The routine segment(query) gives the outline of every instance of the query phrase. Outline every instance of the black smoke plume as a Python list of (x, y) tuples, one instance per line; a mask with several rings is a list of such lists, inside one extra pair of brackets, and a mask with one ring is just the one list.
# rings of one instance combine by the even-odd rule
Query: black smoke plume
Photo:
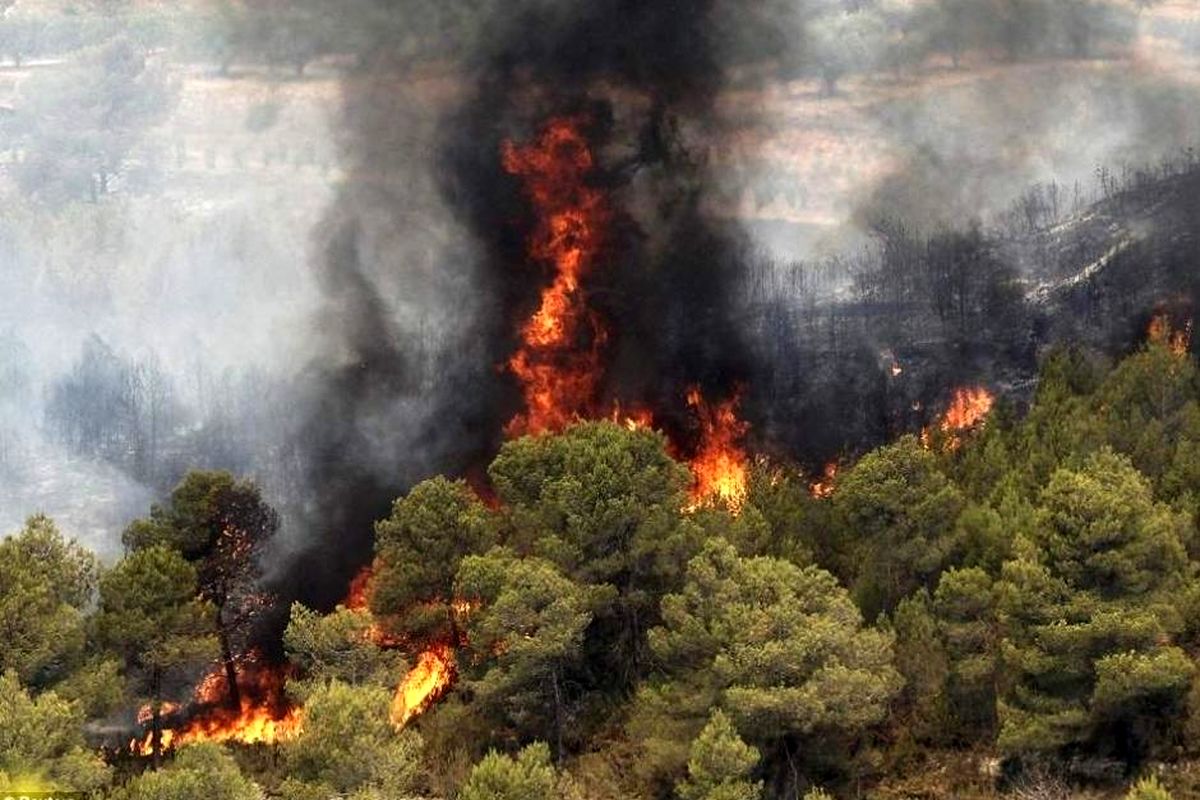
[[(396, 76), (404, 55), (382, 48), (363, 60), (373, 67), (345, 80), (345, 158), (351, 174), (329, 215), (320, 270), (327, 304), (320, 328), (332, 340), (324, 360), (309, 369), (313, 395), (296, 440), (308, 492), (299, 527), (312, 537), (299, 542), (301, 568), (290, 567), (275, 589), (285, 598), (326, 607), (341, 597), (354, 572), (370, 559), (371, 526), (411, 484), (433, 473), (463, 474), (484, 464), (502, 441), (502, 426), (519, 408), (517, 385), (501, 366), (515, 349), (518, 324), (535, 307), (547, 273), (524, 254), (531, 220), (518, 180), (501, 169), (502, 141), (526, 141), (553, 115), (583, 114), (599, 164), (594, 178), (618, 210), (605, 250), (585, 290), (609, 331), (604, 398), (648, 404), (661, 423), (686, 442), (690, 429), (683, 395), (692, 384), (720, 400), (747, 381), (750, 359), (730, 310), (745, 244), (736, 228), (709, 222), (698, 209), (708, 181), (703, 162), (689, 147), (687, 128), (707, 123), (722, 79), (709, 1), (652, 3), (609, 0), (582, 4), (503, 4), (482, 25), (488, 41), (464, 57), (448, 104)], [(433, 140), (437, 148), (414, 154), (413, 142)]]

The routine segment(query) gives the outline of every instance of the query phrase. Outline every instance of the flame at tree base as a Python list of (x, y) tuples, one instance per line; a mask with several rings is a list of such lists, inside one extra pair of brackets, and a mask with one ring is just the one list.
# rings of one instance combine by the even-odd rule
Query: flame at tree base
[(750, 426), (737, 417), (737, 407), (739, 400), (737, 396), (716, 406), (709, 406), (697, 387), (688, 391), (687, 404), (697, 413), (701, 428), (700, 443), (690, 465), (696, 479), (689, 511), (715, 500), (724, 503), (732, 513), (737, 514), (747, 499), (749, 477), (748, 456), (739, 443)]
[(397, 687), (391, 705), (389, 718), (396, 730), (402, 729), (414, 717), (426, 710), (444, 696), (452, 686), (456, 673), (456, 661), (454, 648), (447, 644), (438, 644), (421, 653), (416, 664), (406, 675)]
[[(204, 716), (191, 720), (179, 729), (165, 728), (161, 733), (161, 751), (167, 751), (186, 744), (198, 742), (234, 742), (242, 744), (274, 744), (294, 738), (300, 734), (303, 728), (303, 711), (299, 708), (290, 708), (281, 717), (271, 710), (247, 701), (242, 704), (241, 712), (236, 714), (231, 711), (210, 716)], [(142, 739), (131, 742), (130, 749), (135, 755), (148, 756), (153, 755), (153, 734), (151, 730)]]
[[(283, 691), (290, 669), (263, 664), (256, 653), (243, 657), (236, 667), (240, 704), (236, 710), (229, 707), (224, 667), (218, 663), (195, 688), (193, 706), (197, 710), (185, 721), (178, 725), (167, 722), (161, 731), (160, 753), (194, 742), (235, 742), (243, 744), (275, 744), (298, 736), (303, 729), (303, 709), (291, 704)], [(152, 756), (154, 732), (150, 729), (142, 737), (130, 741), (130, 751), (137, 755)], [(161, 713), (170, 721), (178, 712), (178, 706), (164, 702)], [(138, 714), (139, 723), (149, 725), (152, 718), (150, 707), (144, 707)]]

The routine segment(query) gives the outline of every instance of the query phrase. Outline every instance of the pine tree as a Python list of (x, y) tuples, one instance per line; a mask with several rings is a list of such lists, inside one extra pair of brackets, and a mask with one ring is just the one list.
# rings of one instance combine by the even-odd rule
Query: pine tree
[(678, 784), (677, 792), (681, 800), (758, 800), (762, 794), (762, 782), (751, 782), (749, 777), (759, 760), (759, 752), (742, 740), (727, 715), (716, 709), (711, 716), (708, 723), (691, 745), (687, 778)]
[(523, 749), (514, 758), (492, 751), (472, 768), (459, 795), (459, 800), (553, 800), (556, 795), (557, 776), (550, 762), (550, 750), (544, 743), (536, 743)]
[(1007, 687), (1000, 699), (1000, 746), (1008, 752), (1051, 751), (1090, 740), (1114, 743), (1126, 758), (1141, 758), (1163, 738), (1163, 727), (1179, 716), (1193, 670), (1189, 659), (1170, 641), (1183, 627), (1176, 605), (1190, 578), (1183, 542), (1190, 520), (1154, 500), (1148, 482), (1123, 458), (1105, 450), (1088, 459), (1080, 470), (1059, 469), (1042, 494), (1037, 525), (1028, 540), (1018, 544), (1016, 557), (1004, 565), (998, 590), (1001, 619), (1006, 632), (1001, 654)]

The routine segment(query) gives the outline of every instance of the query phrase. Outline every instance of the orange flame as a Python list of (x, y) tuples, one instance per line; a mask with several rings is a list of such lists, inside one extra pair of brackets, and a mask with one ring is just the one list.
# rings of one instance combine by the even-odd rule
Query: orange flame
[(358, 574), (352, 579), (347, 595), (341, 604), (350, 610), (358, 611), (367, 609), (369, 605), (369, 599), (370, 583), (374, 574), (373, 564), (369, 564), (360, 570)]
[(511, 435), (559, 430), (591, 410), (601, 373), (600, 353), (607, 335), (598, 318), (589, 311), (581, 281), (594, 265), (603, 240), (603, 232), (610, 213), (602, 193), (586, 184), (595, 164), (591, 150), (581, 128), (585, 120), (577, 117), (552, 118), (532, 144), (523, 147), (506, 140), (501, 149), (504, 170), (523, 179), (524, 189), (538, 218), (527, 249), (531, 258), (551, 264), (555, 279), (542, 291), (540, 307), (520, 329), (521, 345), (507, 365), (520, 382), (525, 402), (525, 413), (512, 420), (506, 430)]
[(811, 496), (818, 499), (828, 499), (833, 495), (835, 487), (835, 481), (839, 470), (839, 466), (837, 462), (831, 462), (824, 467), (821, 478), (811, 483), (809, 488)]
[[(300, 734), (303, 724), (303, 710), (292, 705), (283, 691), (289, 670), (260, 663), (258, 654), (250, 654), (237, 665), (237, 678), (241, 699), (239, 710), (230, 709), (226, 703), (228, 695), (223, 664), (214, 666), (194, 690), (194, 703), (202, 710), (178, 727), (165, 727), (161, 732), (161, 750), (165, 751), (188, 743), (204, 741), (252, 744), (272, 744), (292, 738)], [(130, 751), (138, 755), (146, 756), (153, 754), (153, 731), (149, 731), (141, 738), (130, 741)], [(138, 713), (139, 723), (149, 724), (152, 714), (147, 706)], [(179, 709), (173, 704), (164, 704), (163, 713), (172, 714)]]
[(456, 676), (456, 661), (454, 647), (448, 644), (437, 644), (418, 655), (417, 664), (406, 674), (396, 689), (390, 708), (390, 721), (397, 730), (402, 729), (412, 718), (426, 710), (444, 696), (451, 687)]
[(982, 422), (991, 411), (994, 405), (995, 397), (987, 390), (980, 387), (958, 389), (940, 423), (940, 429), (945, 432), (952, 432), (970, 429)]
[[(394, 727), (399, 731), (414, 717), (428, 709), (449, 691), (457, 674), (455, 652), (461, 641), (447, 641), (433, 644), (418, 655), (416, 664), (399, 683), (392, 701), (389, 716)], [(371, 581), (374, 576), (374, 565), (368, 565), (361, 570), (352, 581), (343, 605), (352, 610), (366, 610)], [(398, 647), (413, 644), (398, 637), (390, 635), (377, 624), (372, 624), (366, 634), (368, 639), (381, 647)], [(455, 621), (452, 631), (461, 631), (459, 621), (477, 607), (479, 603), (457, 597), (450, 602), (449, 610)], [(462, 634), (450, 634), (451, 639), (462, 639)]]
[(1193, 323), (1190, 319), (1182, 329), (1175, 330), (1168, 315), (1164, 313), (1158, 313), (1152, 319), (1147, 334), (1148, 340), (1154, 344), (1165, 345), (1177, 357), (1185, 357), (1189, 350), (1193, 327)]
[(739, 512), (748, 494), (748, 456), (738, 443), (750, 427), (737, 416), (738, 396), (710, 408), (697, 387), (688, 391), (687, 403), (698, 415), (701, 426), (700, 444), (690, 466), (697, 480), (693, 489), (691, 510), (713, 500), (723, 501), (733, 513)]
[[(967, 387), (956, 390), (949, 406), (937, 424), (937, 428), (944, 436), (945, 446), (950, 450), (956, 450), (962, 442), (958, 434), (979, 426), (986, 418), (994, 406), (995, 398), (993, 394), (983, 387)], [(933, 438), (931, 429), (927, 428), (921, 434), (921, 442), (927, 448), (932, 447)]]
[(650, 429), (653, 425), (653, 413), (648, 409), (636, 406), (627, 410), (623, 408), (619, 401), (614, 401), (613, 408), (610, 418), (613, 423), (620, 425), (631, 431)]

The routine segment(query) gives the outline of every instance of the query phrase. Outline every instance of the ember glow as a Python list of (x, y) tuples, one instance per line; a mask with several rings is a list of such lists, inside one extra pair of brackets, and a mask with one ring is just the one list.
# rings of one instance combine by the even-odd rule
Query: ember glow
[(593, 153), (582, 131), (583, 119), (563, 116), (548, 122), (534, 142), (524, 147), (505, 141), (502, 150), (503, 167), (508, 173), (520, 177), (537, 219), (528, 243), (529, 258), (550, 265), (554, 280), (542, 292), (539, 307), (520, 329), (521, 346), (507, 364), (520, 383), (526, 411), (508, 424), (509, 435), (560, 430), (577, 418), (593, 416), (595, 396), (601, 373), (601, 352), (607, 336), (601, 320), (589, 309), (581, 281), (595, 265), (610, 212), (602, 193), (587, 184), (594, 167)]
[(424, 651), (418, 656), (417, 663), (405, 676), (398, 686), (393, 698), (390, 710), (390, 721), (396, 729), (400, 730), (414, 717), (429, 708), (449, 691), (456, 675), (455, 648), (448, 644), (438, 644)]
[[(303, 711), (288, 700), (284, 691), (284, 685), (289, 675), (289, 669), (266, 664), (254, 653), (238, 661), (237, 678), (241, 701), (238, 710), (229, 707), (224, 665), (215, 665), (195, 689), (191, 708), (195, 710), (182, 724), (173, 724), (180, 707), (165, 703), (161, 713), (165, 719), (160, 741), (164, 751), (192, 742), (236, 742), (244, 744), (272, 744), (293, 738), (301, 732), (303, 724)], [(147, 756), (153, 753), (153, 730), (130, 742), (130, 750), (137, 755)], [(152, 720), (151, 710), (145, 706), (138, 714), (139, 722), (147, 726)]]
[(1168, 314), (1156, 314), (1152, 319), (1147, 334), (1147, 338), (1151, 343), (1165, 345), (1178, 357), (1186, 356), (1189, 350), (1193, 326), (1193, 322), (1189, 319), (1182, 329), (1174, 329)]
[(827, 499), (832, 496), (835, 488), (835, 481), (838, 473), (839, 467), (837, 462), (831, 462), (824, 467), (821, 478), (811, 483), (809, 488), (811, 496), (818, 499)]
[(351, 583), (346, 597), (342, 603), (347, 609), (357, 611), (367, 609), (369, 604), (369, 596), (370, 582), (373, 576), (373, 565), (366, 565), (355, 577)]
[(688, 391), (687, 402), (699, 419), (701, 430), (700, 443), (690, 464), (696, 480), (692, 496), (693, 508), (714, 500), (722, 501), (734, 513), (739, 512), (748, 494), (748, 457), (740, 442), (750, 426), (737, 417), (738, 400), (737, 396), (712, 407), (705, 400), (697, 387)]

